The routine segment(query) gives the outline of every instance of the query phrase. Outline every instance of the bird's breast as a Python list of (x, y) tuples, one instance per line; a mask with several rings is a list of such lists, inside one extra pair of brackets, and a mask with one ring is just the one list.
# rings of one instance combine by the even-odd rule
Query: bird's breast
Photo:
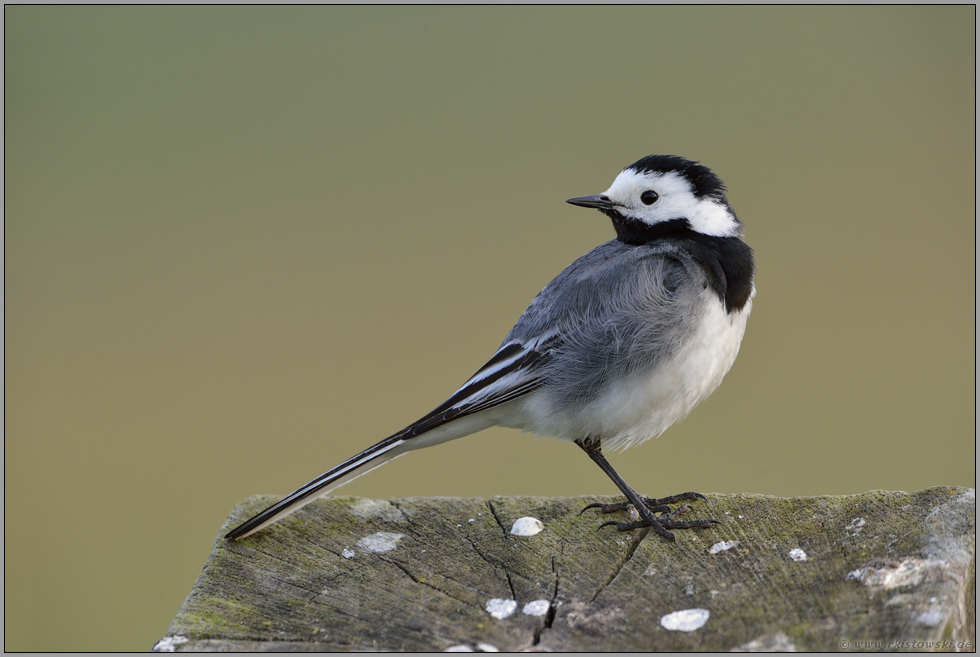
[(531, 397), (526, 403), (527, 419), (525, 430), (562, 439), (575, 440), (585, 437), (598, 437), (606, 449), (623, 449), (658, 436), (673, 424), (687, 416), (698, 404), (716, 390), (731, 367), (738, 353), (752, 305), (752, 298), (739, 310), (729, 313), (714, 291), (705, 290), (701, 297), (698, 316), (693, 328), (676, 347), (668, 357), (646, 369), (610, 383), (594, 400), (579, 408), (555, 409), (546, 396)]

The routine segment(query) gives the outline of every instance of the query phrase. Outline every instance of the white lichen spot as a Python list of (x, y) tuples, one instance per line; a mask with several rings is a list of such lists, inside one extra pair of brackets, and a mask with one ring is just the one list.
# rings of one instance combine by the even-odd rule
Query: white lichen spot
[(739, 542), (736, 540), (732, 540), (730, 541), (724, 541), (716, 543), (708, 549), (708, 554), (713, 555), (739, 546)]
[(387, 522), (392, 522), (402, 524), (408, 522), (400, 510), (387, 501), (371, 499), (361, 499), (350, 506), (349, 510), (354, 515), (362, 519), (379, 518)]
[(789, 551), (789, 556), (793, 561), (798, 562), (803, 562), (808, 560), (807, 554), (801, 548), (795, 548)]
[(694, 608), (674, 612), (661, 617), (660, 623), (666, 630), (677, 631), (692, 632), (704, 626), (710, 616), (710, 612), (706, 609)]
[(510, 616), (516, 611), (518, 604), (516, 600), (510, 599), (491, 599), (487, 601), (485, 609), (490, 615), (499, 620), (505, 619)]
[(914, 617), (915, 624), (931, 627), (937, 627), (945, 620), (941, 608), (935, 607)]
[(916, 600), (915, 596), (908, 594), (898, 594), (893, 596), (886, 602), (886, 606), (909, 605), (913, 604)]
[(693, 596), (695, 593), (695, 588), (693, 584), (694, 583), (690, 583), (685, 587), (684, 592), (686, 596)]
[(535, 535), (544, 529), (543, 523), (536, 518), (530, 517), (522, 517), (515, 521), (509, 534), (520, 536), (531, 536)]
[(386, 532), (378, 532), (363, 538), (358, 541), (357, 546), (369, 552), (376, 554), (384, 553), (393, 550), (405, 535)]
[(796, 645), (790, 642), (787, 636), (781, 632), (770, 635), (766, 635), (736, 647), (731, 650), (731, 652), (798, 652)]
[(475, 521), (475, 519), (473, 518), (471, 518), (467, 521), (470, 523), (476, 522)]
[(180, 635), (176, 635), (171, 637), (165, 637), (159, 640), (152, 648), (151, 652), (175, 652), (178, 645), (185, 643), (189, 640), (186, 636)]
[(945, 577), (948, 564), (945, 560), (928, 560), (913, 558), (907, 558), (900, 561), (896, 560), (878, 560), (848, 573), (845, 580), (856, 580), (869, 587), (878, 587), (886, 589), (908, 586), (916, 586), (927, 578), (939, 580)]
[(345, 547), (342, 552), (342, 557), (345, 559), (349, 559), (355, 556), (356, 553), (352, 550), (348, 548)]
[(522, 610), (523, 614), (530, 616), (543, 616), (547, 613), (551, 606), (551, 602), (545, 599), (540, 599), (527, 603)]
[(479, 642), (474, 646), (462, 644), (452, 646), (444, 650), (443, 652), (464, 652), (471, 653), (475, 652), (492, 653), (496, 653), (500, 652), (499, 648), (492, 644), (484, 642)]

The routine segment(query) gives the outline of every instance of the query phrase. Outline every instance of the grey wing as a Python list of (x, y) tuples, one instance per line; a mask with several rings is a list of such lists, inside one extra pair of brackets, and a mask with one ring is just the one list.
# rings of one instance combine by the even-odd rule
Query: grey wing
[(494, 356), (441, 405), (406, 428), (396, 436), (403, 440), (419, 435), (459, 417), (474, 414), (505, 403), (534, 391), (546, 383), (542, 375), (553, 356), (552, 346), (558, 341), (553, 337), (526, 343), (519, 340), (505, 340)]
[(571, 265), (541, 292), (525, 312), (504, 342), (532, 345), (547, 339), (550, 358), (537, 370), (556, 409), (590, 402), (601, 394), (608, 382), (655, 366), (676, 351), (691, 333), (706, 280), (699, 267), (681, 252), (668, 247), (633, 246), (614, 241), (600, 246)]

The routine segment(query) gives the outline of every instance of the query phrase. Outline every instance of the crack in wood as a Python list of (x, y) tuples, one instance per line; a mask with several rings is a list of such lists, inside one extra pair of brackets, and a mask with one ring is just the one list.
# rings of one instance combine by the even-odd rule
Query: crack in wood
[(649, 532), (649, 528), (634, 530), (630, 542), (627, 547), (627, 551), (608, 579), (603, 583), (599, 587), (595, 594), (591, 597), (590, 602), (594, 602), (603, 591), (615, 580), (626, 565), (632, 558), (639, 545)]
[[(509, 532), (497, 513), (496, 509), (491, 500), (487, 500), (486, 504), (504, 535), (505, 539), (509, 536)], [(516, 589), (514, 587), (511, 576), (505, 565), (502, 564), (499, 566), (503, 568), (512, 594), (512, 599), (516, 601), (517, 599)], [(474, 543), (474, 548), (487, 563), (494, 565), (481, 553)]]
[(510, 574), (505, 565), (491, 561), (479, 548), (476, 543), (476, 542), (471, 539), (466, 539), (469, 540), (473, 549), (480, 557), (483, 561), (493, 568), (495, 574), (499, 568), (503, 570), (512, 595), (512, 599), (517, 600), (516, 592)]
[(556, 614), (556, 603), (559, 587), (559, 578), (556, 566), (556, 560), (553, 555), (551, 559), (552, 572), (554, 576), (554, 588), (549, 603), (549, 608), (544, 618), (542, 625), (535, 629), (531, 646), (539, 645), (542, 633), (546, 630), (552, 627)]
[[(405, 566), (395, 561), (387, 559), (381, 558), (383, 562), (393, 565), (400, 570), (415, 583), (429, 588), (442, 594), (449, 598), (457, 601), (465, 605), (479, 609), (483, 609), (479, 605), (475, 605), (468, 601), (457, 597), (443, 590), (432, 584), (417, 577)], [(457, 581), (447, 576), (439, 575), (451, 581)], [(461, 586), (465, 586), (460, 583)]]
[(517, 602), (517, 596), (511, 577), (510, 573), (505, 568), (504, 572), (512, 595), (512, 599)]
[(508, 535), (508, 531), (498, 515), (492, 501), (488, 500), (487, 499), (486, 504), (504, 535), (506, 538)]
[(411, 526), (415, 526), (414, 522), (410, 515), (405, 512), (401, 507), (401, 506), (394, 501), (389, 501), (389, 504), (397, 509), (405, 519), (407, 523)]

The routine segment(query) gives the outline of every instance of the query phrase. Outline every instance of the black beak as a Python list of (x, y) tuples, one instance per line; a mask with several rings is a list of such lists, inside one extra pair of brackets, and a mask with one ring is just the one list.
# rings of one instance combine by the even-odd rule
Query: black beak
[(595, 208), (601, 210), (610, 210), (615, 208), (615, 204), (610, 199), (603, 194), (593, 195), (573, 198), (566, 200), (567, 203), (582, 207)]

